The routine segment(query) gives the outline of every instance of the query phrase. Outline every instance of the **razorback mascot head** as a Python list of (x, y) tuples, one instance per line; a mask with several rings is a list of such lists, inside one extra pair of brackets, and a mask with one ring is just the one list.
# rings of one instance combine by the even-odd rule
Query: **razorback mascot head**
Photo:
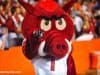
[[(55, 1), (51, 0), (42, 0), (38, 2), (35, 6), (32, 6), (27, 3), (23, 2), (23, 0), (19, 0), (19, 1), (25, 8), (27, 12), (27, 13), (23, 22), (22, 26), (22, 30), (23, 34), (26, 39), (23, 47), (24, 53), (29, 59), (31, 59), (37, 56), (45, 57), (49, 57), (57, 59), (64, 57), (67, 54), (70, 47), (69, 46), (69, 41), (71, 40), (73, 33), (73, 29), (74, 29), (72, 20), (71, 19), (68, 13), (58, 5)], [(64, 8), (68, 9), (70, 8), (75, 0), (71, 0), (71, 2), (72, 4), (67, 5), (66, 3), (64, 7)], [(68, 7), (69, 5), (70, 7)]]

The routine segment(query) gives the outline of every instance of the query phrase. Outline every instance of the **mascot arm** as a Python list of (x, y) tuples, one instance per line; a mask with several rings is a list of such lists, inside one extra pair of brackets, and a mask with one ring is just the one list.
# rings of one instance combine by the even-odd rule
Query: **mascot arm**
[(76, 71), (74, 61), (71, 55), (70, 55), (67, 61), (68, 71), (67, 70), (68, 75), (76, 75)]
[(38, 51), (39, 45), (41, 41), (38, 39), (41, 38), (41, 33), (43, 32), (39, 31), (34, 32), (32, 35), (31, 35), (29, 39), (24, 39), (23, 44), (22, 42), (22, 47), (24, 55), (29, 59), (31, 59), (37, 56), (38, 56)]
[(34, 50), (32, 49), (29, 41), (25, 39), (22, 44), (22, 49), (24, 54), (27, 58), (31, 60), (31, 59), (35, 57), (37, 53), (36, 50)]
[(35, 55), (34, 56), (35, 52), (30, 49), (30, 45), (29, 40), (28, 42), (25, 38), (22, 44), (22, 49), (24, 54), (27, 58), (31, 60)]

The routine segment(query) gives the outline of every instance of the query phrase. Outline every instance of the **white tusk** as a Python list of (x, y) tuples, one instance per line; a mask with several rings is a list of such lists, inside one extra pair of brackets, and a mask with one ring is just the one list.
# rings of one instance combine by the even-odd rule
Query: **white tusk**
[(44, 40), (42, 43), (41, 41), (41, 43), (38, 50), (38, 54), (41, 56), (46, 56), (46, 53), (44, 52), (45, 42)]
[(67, 56), (70, 55), (71, 51), (72, 51), (71, 44), (66, 38), (65, 40), (68, 45), (68, 52)]

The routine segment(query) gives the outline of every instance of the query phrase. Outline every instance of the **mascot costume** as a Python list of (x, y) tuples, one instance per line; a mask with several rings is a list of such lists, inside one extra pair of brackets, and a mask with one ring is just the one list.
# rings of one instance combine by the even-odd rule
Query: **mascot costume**
[(23, 50), (24, 54), (27, 58), (31, 60), (32, 64), (35, 66), (36, 74), (37, 75), (76, 75), (75, 67), (73, 59), (71, 55), (72, 50), (71, 47), (70, 41), (73, 35), (74, 29), (73, 23), (71, 18), (68, 13), (70, 9), (75, 1), (76, 0), (71, 0), (61, 8), (54, 0), (40, 0), (33, 6), (27, 3), (22, 0), (19, 0), (20, 4), (25, 8), (27, 12), (24, 20), (22, 26), (22, 32), (25, 38), (23, 42)]

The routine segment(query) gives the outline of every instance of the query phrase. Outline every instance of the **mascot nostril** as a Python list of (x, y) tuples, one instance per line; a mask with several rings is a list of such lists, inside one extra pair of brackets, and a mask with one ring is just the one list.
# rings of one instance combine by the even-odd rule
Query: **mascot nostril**
[(61, 44), (62, 45), (58, 44), (57, 43), (56, 48), (59, 50), (66, 50), (67, 47), (65, 45)]
[(58, 44), (57, 43), (56, 47), (58, 50), (62, 50), (62, 45)]
[(65, 50), (67, 47), (64, 45), (62, 45), (62, 49)]
[(72, 51), (72, 47), (70, 43), (70, 41), (72, 38), (74, 31), (74, 27), (73, 22), (68, 12), (69, 12), (71, 8), (75, 2), (76, 0), (65, 0), (67, 1), (63, 7), (61, 7), (54, 1), (56, 0), (38, 0), (38, 2), (33, 6), (23, 0), (18, 0), (22, 6), (26, 9), (26, 14), (24, 18), (24, 20), (22, 24), (22, 32), (25, 38), (25, 39), (22, 44), (22, 46), (23, 54), (29, 59), (30, 59), (35, 68), (36, 74), (37, 75), (76, 75), (75, 65), (73, 59), (71, 55)]

